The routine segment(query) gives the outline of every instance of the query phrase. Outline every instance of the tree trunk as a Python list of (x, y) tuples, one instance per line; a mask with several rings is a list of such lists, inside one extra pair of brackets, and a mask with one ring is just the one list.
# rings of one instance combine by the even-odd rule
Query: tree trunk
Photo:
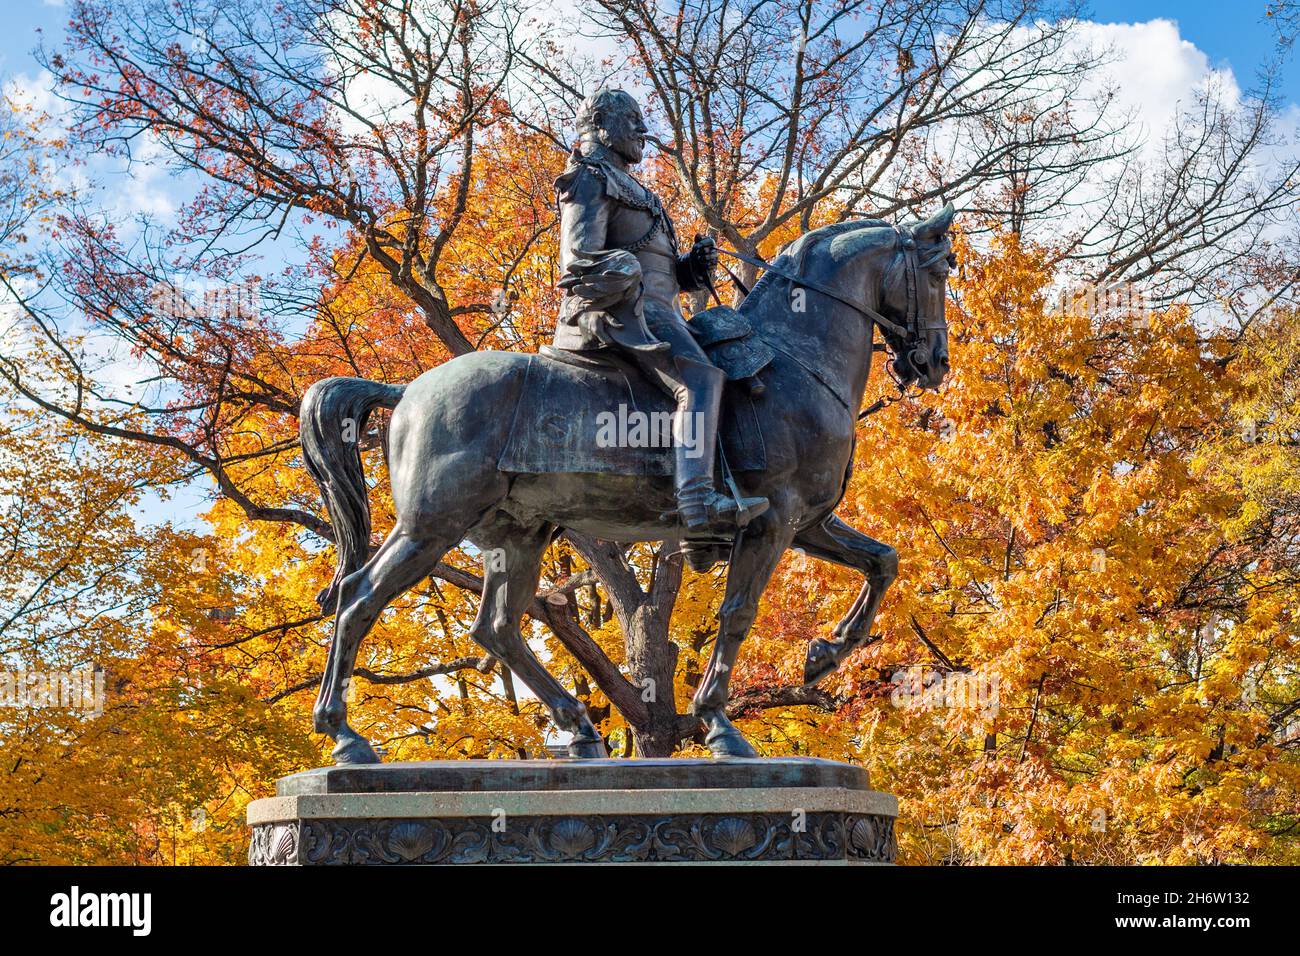
[(649, 717), (644, 724), (635, 728), (636, 754), (641, 757), (668, 757), (675, 752), (679, 743), (679, 716), (676, 711), (674, 680), (679, 651), (669, 636), (669, 623), (672, 607), (663, 610), (647, 601), (634, 612), (625, 637), (627, 663), (633, 685), (639, 689)]
[(636, 755), (643, 757), (671, 757), (683, 739), (692, 736), (699, 723), (692, 718), (676, 712), (675, 678), (679, 652), (670, 635), (671, 616), (681, 582), (683, 561), (677, 541), (664, 542), (655, 558), (649, 588), (642, 587), (621, 546), (568, 532), (568, 537), (604, 585), (606, 596), (624, 634), (627, 682), (639, 705), (635, 708), (618, 707), (634, 733)]

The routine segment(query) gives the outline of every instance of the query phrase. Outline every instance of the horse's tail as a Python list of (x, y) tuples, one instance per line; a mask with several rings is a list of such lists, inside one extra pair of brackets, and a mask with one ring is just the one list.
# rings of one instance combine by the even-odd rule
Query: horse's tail
[(324, 610), (333, 610), (342, 581), (365, 563), (369, 552), (370, 518), (366, 486), (360, 453), (360, 444), (369, 414), (377, 407), (393, 408), (400, 400), (406, 388), (356, 378), (334, 377), (316, 382), (308, 389), (301, 402), (299, 435), (305, 467), (320, 487), (333, 528), (338, 554), (338, 566), (330, 584), (316, 599)]

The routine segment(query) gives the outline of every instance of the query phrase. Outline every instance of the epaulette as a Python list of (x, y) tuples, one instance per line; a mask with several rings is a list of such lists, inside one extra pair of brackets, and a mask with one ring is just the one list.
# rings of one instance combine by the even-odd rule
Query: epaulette
[(604, 183), (606, 179), (605, 173), (601, 164), (590, 162), (574, 155), (565, 170), (553, 183), (557, 198), (564, 199), (570, 192), (579, 174), (585, 170), (593, 173)]
[(658, 214), (663, 210), (656, 196), (628, 173), (599, 160), (575, 154), (570, 159), (570, 164), (563, 174), (555, 180), (556, 194), (563, 198), (580, 172), (585, 169), (591, 172), (602, 182), (606, 197), (627, 207)]

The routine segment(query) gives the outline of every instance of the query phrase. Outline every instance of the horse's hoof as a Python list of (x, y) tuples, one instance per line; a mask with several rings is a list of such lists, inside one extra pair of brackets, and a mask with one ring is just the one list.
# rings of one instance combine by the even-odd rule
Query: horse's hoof
[(324, 707), (318, 705), (313, 708), (313, 728), (315, 733), (328, 736), (336, 739), (346, 721), (341, 715), (330, 715)]
[(745, 738), (739, 731), (733, 729), (706, 739), (706, 744), (715, 758), (737, 758), (750, 759), (759, 757), (759, 753)]
[(376, 764), (381, 762), (379, 757), (367, 741), (359, 735), (342, 735), (333, 750), (331, 755), (336, 765), (353, 765)]
[(708, 731), (704, 742), (715, 758), (758, 758), (758, 752), (728, 718), (720, 708), (699, 708), (695, 714), (704, 724)]
[(834, 671), (838, 665), (834, 647), (828, 642), (819, 638), (812, 641), (809, 646), (806, 655), (804, 674), (804, 686), (810, 686), (814, 685), (826, 676)]
[(575, 738), (568, 746), (570, 757), (577, 759), (597, 759), (606, 758), (608, 754), (603, 739), (598, 736), (593, 739), (587, 738)]

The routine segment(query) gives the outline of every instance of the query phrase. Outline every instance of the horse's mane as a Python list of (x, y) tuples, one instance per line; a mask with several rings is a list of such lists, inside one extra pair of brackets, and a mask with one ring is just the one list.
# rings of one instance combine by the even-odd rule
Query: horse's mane
[[(796, 271), (802, 271), (809, 253), (845, 235), (870, 229), (891, 228), (891, 224), (881, 219), (867, 219), (855, 218), (823, 226), (799, 236), (781, 248), (774, 262), (795, 266)], [(757, 296), (780, 277), (771, 272), (764, 272), (752, 288), (747, 299), (757, 301)]]

